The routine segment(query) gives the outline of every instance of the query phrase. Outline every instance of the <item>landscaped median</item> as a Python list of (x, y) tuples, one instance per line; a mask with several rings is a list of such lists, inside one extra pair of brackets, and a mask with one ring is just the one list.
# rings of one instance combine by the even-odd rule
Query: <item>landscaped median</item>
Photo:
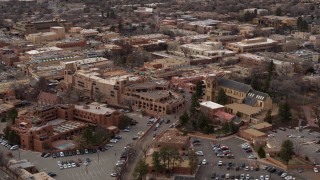
[(195, 132), (193, 133), (189, 133), (187, 134), (191, 137), (202, 138), (207, 139), (216, 140), (216, 135), (209, 134), (211, 135), (201, 133), (199, 132)]

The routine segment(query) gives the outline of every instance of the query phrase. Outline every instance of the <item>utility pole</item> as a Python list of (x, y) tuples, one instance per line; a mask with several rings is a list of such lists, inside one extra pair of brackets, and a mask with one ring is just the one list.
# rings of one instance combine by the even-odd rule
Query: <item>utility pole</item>
[(87, 166), (89, 165), (85, 165), (86, 167), (86, 172), (88, 175), (88, 171)]

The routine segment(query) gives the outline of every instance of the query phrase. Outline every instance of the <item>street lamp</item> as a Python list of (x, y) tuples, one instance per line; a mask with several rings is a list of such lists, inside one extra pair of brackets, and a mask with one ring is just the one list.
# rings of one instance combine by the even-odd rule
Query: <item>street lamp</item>
[(99, 153), (97, 149), (98, 162), (99, 162)]

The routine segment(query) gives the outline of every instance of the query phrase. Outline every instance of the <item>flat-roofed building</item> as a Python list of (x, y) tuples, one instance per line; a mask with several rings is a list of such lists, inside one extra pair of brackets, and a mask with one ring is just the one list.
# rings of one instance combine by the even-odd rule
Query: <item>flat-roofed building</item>
[(258, 130), (250, 128), (248, 129), (244, 129), (239, 131), (239, 136), (250, 141), (251, 142), (255, 141), (254, 140), (254, 139), (259, 138), (266, 138), (267, 136), (267, 134)]
[(132, 84), (126, 87), (125, 88), (123, 94), (123, 102), (131, 104), (133, 109), (137, 110), (138, 109), (152, 115), (162, 115), (176, 113), (184, 109), (185, 103), (184, 98), (179, 94), (168, 90), (169, 88), (169, 83), (165, 81), (157, 81), (153, 82), (149, 81), (144, 81), (146, 82), (140, 83)]
[(158, 148), (173, 148), (184, 149), (188, 147), (190, 143), (190, 139), (192, 139), (188, 136), (184, 136), (179, 130), (175, 129), (170, 129), (168, 130), (163, 132), (156, 137), (156, 145), (154, 145)]
[(275, 47), (276, 43), (277, 42), (273, 40), (268, 38), (260, 37), (259, 38), (247, 39), (245, 39), (239, 42), (229, 43), (227, 44), (226, 48), (236, 53), (251, 52), (265, 51), (270, 50)]
[[(96, 126), (98, 125), (106, 129), (112, 127), (118, 126), (120, 118), (124, 115), (122, 113), (114, 109), (106, 107), (106, 104), (96, 103), (84, 105), (65, 105), (61, 104), (54, 106), (40, 106), (32, 110), (20, 115), (16, 119), (15, 124), (11, 126), (11, 129), (17, 133), (20, 137), (21, 148), (36, 151), (42, 151), (49, 146), (53, 148), (63, 149), (63, 147), (57, 146), (53, 146), (53, 142), (64, 140), (73, 135), (78, 135), (89, 125)], [(74, 148), (74, 143), (66, 148)]]

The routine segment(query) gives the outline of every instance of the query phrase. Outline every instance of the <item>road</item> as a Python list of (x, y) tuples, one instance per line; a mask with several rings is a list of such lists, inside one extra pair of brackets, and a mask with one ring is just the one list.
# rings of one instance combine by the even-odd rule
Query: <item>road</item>
[[(144, 137), (137, 142), (137, 146), (138, 146), (141, 148), (137, 149), (137, 153), (135, 157), (134, 156), (134, 161), (131, 162), (128, 166), (125, 174), (124, 174), (122, 179), (127, 180), (133, 179), (134, 169), (134, 168), (139, 160), (142, 159), (143, 155), (142, 149), (144, 149), (151, 146), (153, 141), (153, 139), (152, 135), (154, 131), (149, 131)], [(176, 122), (178, 122), (179, 117), (184, 113), (184, 110), (181, 110), (180, 112), (176, 114), (168, 115), (161, 116), (161, 118), (166, 119), (164, 120), (170, 119), (171, 122), (168, 124), (163, 123), (160, 127), (155, 133), (159, 134), (160, 133), (165, 131), (168, 130), (170, 125)], [(183, 96), (184, 94), (186, 100), (185, 105), (185, 109), (189, 109), (191, 104), (191, 94), (187, 93), (183, 93)]]

